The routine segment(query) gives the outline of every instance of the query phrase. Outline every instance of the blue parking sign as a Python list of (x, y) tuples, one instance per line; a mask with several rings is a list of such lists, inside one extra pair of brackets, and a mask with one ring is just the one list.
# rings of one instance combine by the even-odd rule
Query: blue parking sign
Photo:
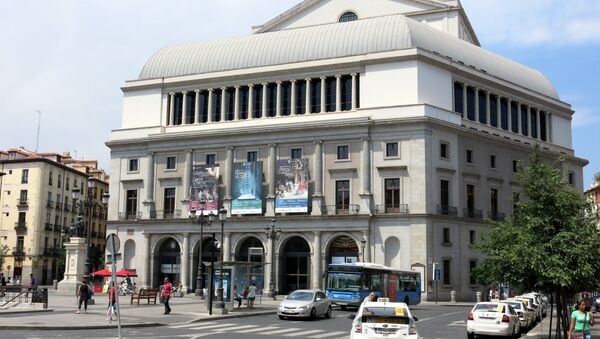
[(434, 280), (438, 281), (440, 280), (441, 272), (440, 274), (440, 269), (435, 269)]

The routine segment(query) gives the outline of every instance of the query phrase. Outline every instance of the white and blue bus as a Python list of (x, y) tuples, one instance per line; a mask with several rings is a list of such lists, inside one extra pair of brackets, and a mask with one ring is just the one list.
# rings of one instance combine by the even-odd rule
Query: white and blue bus
[(330, 264), (326, 273), (326, 292), (333, 305), (337, 305), (344, 309), (349, 306), (358, 308), (365, 298), (372, 292), (376, 293), (378, 297), (382, 297), (389, 298), (390, 301), (403, 302), (409, 305), (415, 305), (421, 303), (421, 278), (419, 272), (398, 270), (393, 268), (371, 263), (359, 263), (337, 264)]

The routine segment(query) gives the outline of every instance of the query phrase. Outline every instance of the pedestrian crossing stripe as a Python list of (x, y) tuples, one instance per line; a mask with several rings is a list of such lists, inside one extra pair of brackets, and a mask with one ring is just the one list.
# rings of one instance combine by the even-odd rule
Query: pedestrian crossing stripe
[(342, 331), (332, 331), (316, 329), (296, 328), (284, 328), (277, 326), (273, 326), (263, 327), (259, 325), (243, 325), (239, 324), (207, 322), (199, 323), (194, 323), (168, 326), (167, 328), (185, 330), (207, 330), (213, 332), (249, 333), (268, 336), (273, 335), (280, 335), (286, 337), (297, 337), (315, 339), (330, 339), (339, 338), (348, 332)]
[(186, 324), (169, 326), (169, 328), (174, 329), (180, 329), (190, 327), (198, 326), (202, 324), (202, 325), (206, 325), (215, 324), (215, 322), (205, 322), (201, 323), (195, 322), (197, 323), (192, 323)]

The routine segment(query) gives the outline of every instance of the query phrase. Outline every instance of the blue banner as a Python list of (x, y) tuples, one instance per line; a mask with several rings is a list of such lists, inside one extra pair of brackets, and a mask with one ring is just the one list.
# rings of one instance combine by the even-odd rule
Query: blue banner
[(232, 214), (262, 214), (263, 210), (262, 203), (262, 161), (255, 162), (234, 163), (233, 184), (233, 197), (231, 211)]

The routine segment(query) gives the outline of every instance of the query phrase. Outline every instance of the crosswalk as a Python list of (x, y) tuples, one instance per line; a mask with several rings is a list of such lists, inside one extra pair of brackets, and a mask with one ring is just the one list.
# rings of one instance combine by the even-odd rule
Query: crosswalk
[(347, 331), (332, 331), (324, 330), (282, 326), (269, 326), (231, 323), (203, 322), (199, 323), (192, 323), (168, 326), (169, 329), (188, 330), (207, 332), (232, 333), (250, 333), (255, 335), (268, 336), (279, 336), (292, 338), (331, 339), (345, 338), (347, 335)]

